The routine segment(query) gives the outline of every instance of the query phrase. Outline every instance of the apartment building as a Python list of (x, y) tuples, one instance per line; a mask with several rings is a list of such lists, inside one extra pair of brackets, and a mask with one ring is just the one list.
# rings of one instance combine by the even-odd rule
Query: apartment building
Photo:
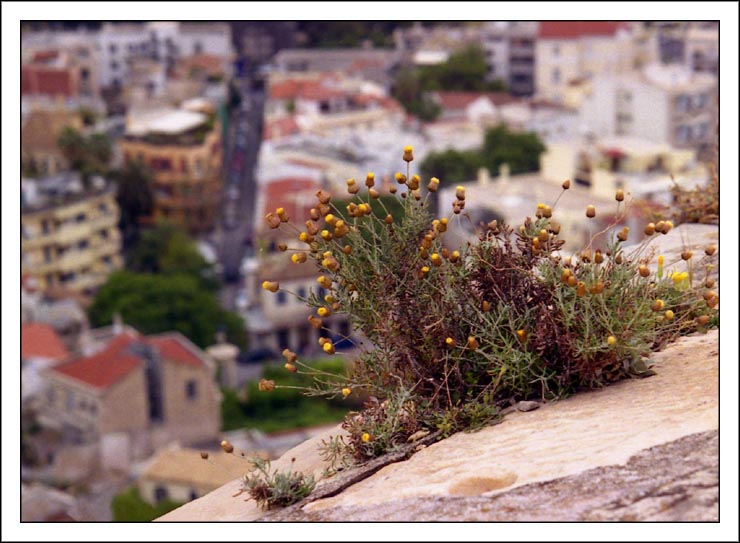
[(70, 127), (78, 131), (82, 131), (84, 127), (83, 121), (79, 111), (68, 108), (64, 102), (57, 102), (49, 107), (43, 107), (36, 105), (31, 106), (22, 117), (21, 124), (21, 161), (22, 171), (29, 176), (39, 175), (44, 176), (57, 174), (69, 168), (68, 161), (57, 144), (59, 136), (66, 127)]
[(35, 278), (42, 289), (60, 286), (77, 292), (89, 292), (104, 283), (108, 274), (122, 266), (120, 234), (118, 228), (119, 212), (115, 197), (115, 188), (101, 178), (94, 178), (89, 188), (84, 188), (78, 174), (68, 172), (41, 179), (22, 179), (21, 231), (22, 272)]
[(704, 73), (693, 73), (684, 66), (654, 64), (633, 75), (618, 77), (600, 77), (593, 81), (591, 94), (583, 103), (580, 111), (581, 123), (597, 136), (630, 136), (645, 139), (655, 143), (664, 143), (679, 149), (691, 149), (697, 152), (701, 159), (711, 153), (715, 143), (717, 116), (717, 81), (714, 76)]
[(589, 80), (595, 76), (609, 74), (620, 74), (630, 71), (633, 66), (633, 43), (627, 25), (623, 23), (604, 21), (547, 21), (539, 23), (536, 44), (536, 97), (560, 103), (565, 103), (569, 86), (583, 80)]
[(166, 108), (142, 112), (133, 112), (128, 115), (125, 135), (120, 142), (120, 149), (125, 163), (138, 161), (149, 166), (153, 173), (154, 197), (154, 220), (163, 219), (180, 225), (193, 234), (205, 232), (213, 227), (222, 185), (222, 155), (221, 126), (212, 108), (199, 101), (178, 109)]
[(43, 372), (45, 390), (39, 407), (38, 420), (42, 427), (60, 432), (63, 447), (85, 444), (98, 446), (97, 456), (104, 466), (126, 467), (130, 460), (145, 458), (154, 451), (176, 440), (189, 445), (217, 441), (220, 424), (220, 394), (214, 380), (215, 369), (209, 357), (182, 335), (175, 332), (146, 336), (127, 326), (116, 324), (110, 327), (90, 331), (82, 353)]
[(500, 80), (505, 83), (509, 92), (516, 96), (531, 96), (535, 90), (535, 47), (537, 36), (538, 23), (531, 21), (498, 21), (485, 24), (481, 37), (483, 47), (486, 53), (488, 71), (486, 76), (489, 81)]

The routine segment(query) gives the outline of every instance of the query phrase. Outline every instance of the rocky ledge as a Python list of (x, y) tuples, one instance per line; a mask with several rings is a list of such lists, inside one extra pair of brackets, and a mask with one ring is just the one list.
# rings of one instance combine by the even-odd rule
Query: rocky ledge
[[(282, 510), (263, 512), (243, 496), (235, 497), (242, 483), (237, 480), (162, 517), (159, 521), (319, 521), (372, 520), (423, 521), (427, 520), (484, 521), (515, 520), (690, 520), (713, 521), (718, 517), (718, 330), (683, 338), (650, 358), (657, 375), (643, 379), (623, 381), (607, 388), (581, 394), (528, 411), (516, 410), (507, 414), (502, 423), (471, 433), (460, 433), (424, 448), (410, 457), (371, 471), (334, 495)], [(317, 451), (322, 439), (341, 431), (338, 427), (295, 448), (273, 463), (274, 468), (287, 469), (295, 457), (294, 469), (320, 477), (325, 467)], [(319, 483), (318, 491), (334, 483), (333, 478)]]

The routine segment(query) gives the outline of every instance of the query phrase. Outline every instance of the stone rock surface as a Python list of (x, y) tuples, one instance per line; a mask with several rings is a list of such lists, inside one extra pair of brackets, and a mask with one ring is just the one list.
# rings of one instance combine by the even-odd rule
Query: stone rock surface
[(401, 522), (406, 521), (482, 522), (539, 521), (690, 521), (710, 522), (718, 520), (718, 431), (710, 431), (689, 436), (645, 450), (632, 457), (625, 465), (599, 467), (572, 476), (527, 485), (491, 496), (414, 498), (368, 506), (341, 507), (316, 511), (279, 511), (265, 516), (260, 521), (366, 522), (371, 521)]
[[(623, 381), (607, 388), (576, 395), (529, 412), (513, 411), (500, 424), (472, 433), (460, 433), (422, 449), (407, 460), (390, 464), (335, 496), (311, 502), (285, 520), (350, 520), (333, 516), (335, 511), (365, 519), (391, 520), (390, 512), (397, 512), (396, 520), (441, 520), (446, 511), (459, 520), (494, 520), (505, 508), (499, 500), (507, 500), (512, 520), (523, 520), (525, 513), (542, 520), (560, 520), (578, 518), (597, 520), (650, 519), (710, 520), (716, 513), (716, 451), (713, 432), (718, 429), (718, 331), (683, 338), (650, 358), (657, 375), (643, 379)], [(232, 497), (240, 487), (240, 481), (235, 481), (162, 517), (161, 521), (233, 521), (256, 520), (265, 514), (250, 501)], [(338, 427), (289, 451), (272, 466), (286, 469), (295, 457), (295, 469), (320, 476), (325, 466), (317, 450), (322, 438), (341, 432)], [(702, 439), (706, 440), (707, 455), (690, 460)], [(548, 499), (565, 505), (556, 510), (547, 505)], [(586, 493), (604, 494), (596, 499)], [(270, 513), (270, 518), (279, 518), (279, 513)]]

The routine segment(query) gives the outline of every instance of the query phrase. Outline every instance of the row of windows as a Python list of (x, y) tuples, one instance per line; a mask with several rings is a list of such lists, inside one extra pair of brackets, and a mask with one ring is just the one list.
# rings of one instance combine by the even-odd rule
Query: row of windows
[(696, 126), (684, 125), (679, 125), (676, 129), (676, 138), (678, 142), (687, 143), (694, 141), (703, 141), (709, 134), (709, 123), (702, 123)]
[(680, 95), (675, 98), (675, 106), (678, 111), (683, 112), (690, 112), (688, 111), (703, 109), (709, 105), (709, 93), (702, 93), (694, 96), (688, 95)]

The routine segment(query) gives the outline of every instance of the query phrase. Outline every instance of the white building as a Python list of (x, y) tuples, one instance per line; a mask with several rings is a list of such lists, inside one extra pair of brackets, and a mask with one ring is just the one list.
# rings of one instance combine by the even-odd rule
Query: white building
[(630, 76), (596, 78), (593, 82), (591, 93), (584, 101), (580, 110), (581, 122), (586, 129), (598, 137), (611, 136), (631, 136), (684, 149), (693, 149), (700, 153), (710, 151), (715, 142), (717, 85), (716, 78), (706, 73), (693, 73), (684, 67), (675, 65), (650, 65), (641, 72)]

